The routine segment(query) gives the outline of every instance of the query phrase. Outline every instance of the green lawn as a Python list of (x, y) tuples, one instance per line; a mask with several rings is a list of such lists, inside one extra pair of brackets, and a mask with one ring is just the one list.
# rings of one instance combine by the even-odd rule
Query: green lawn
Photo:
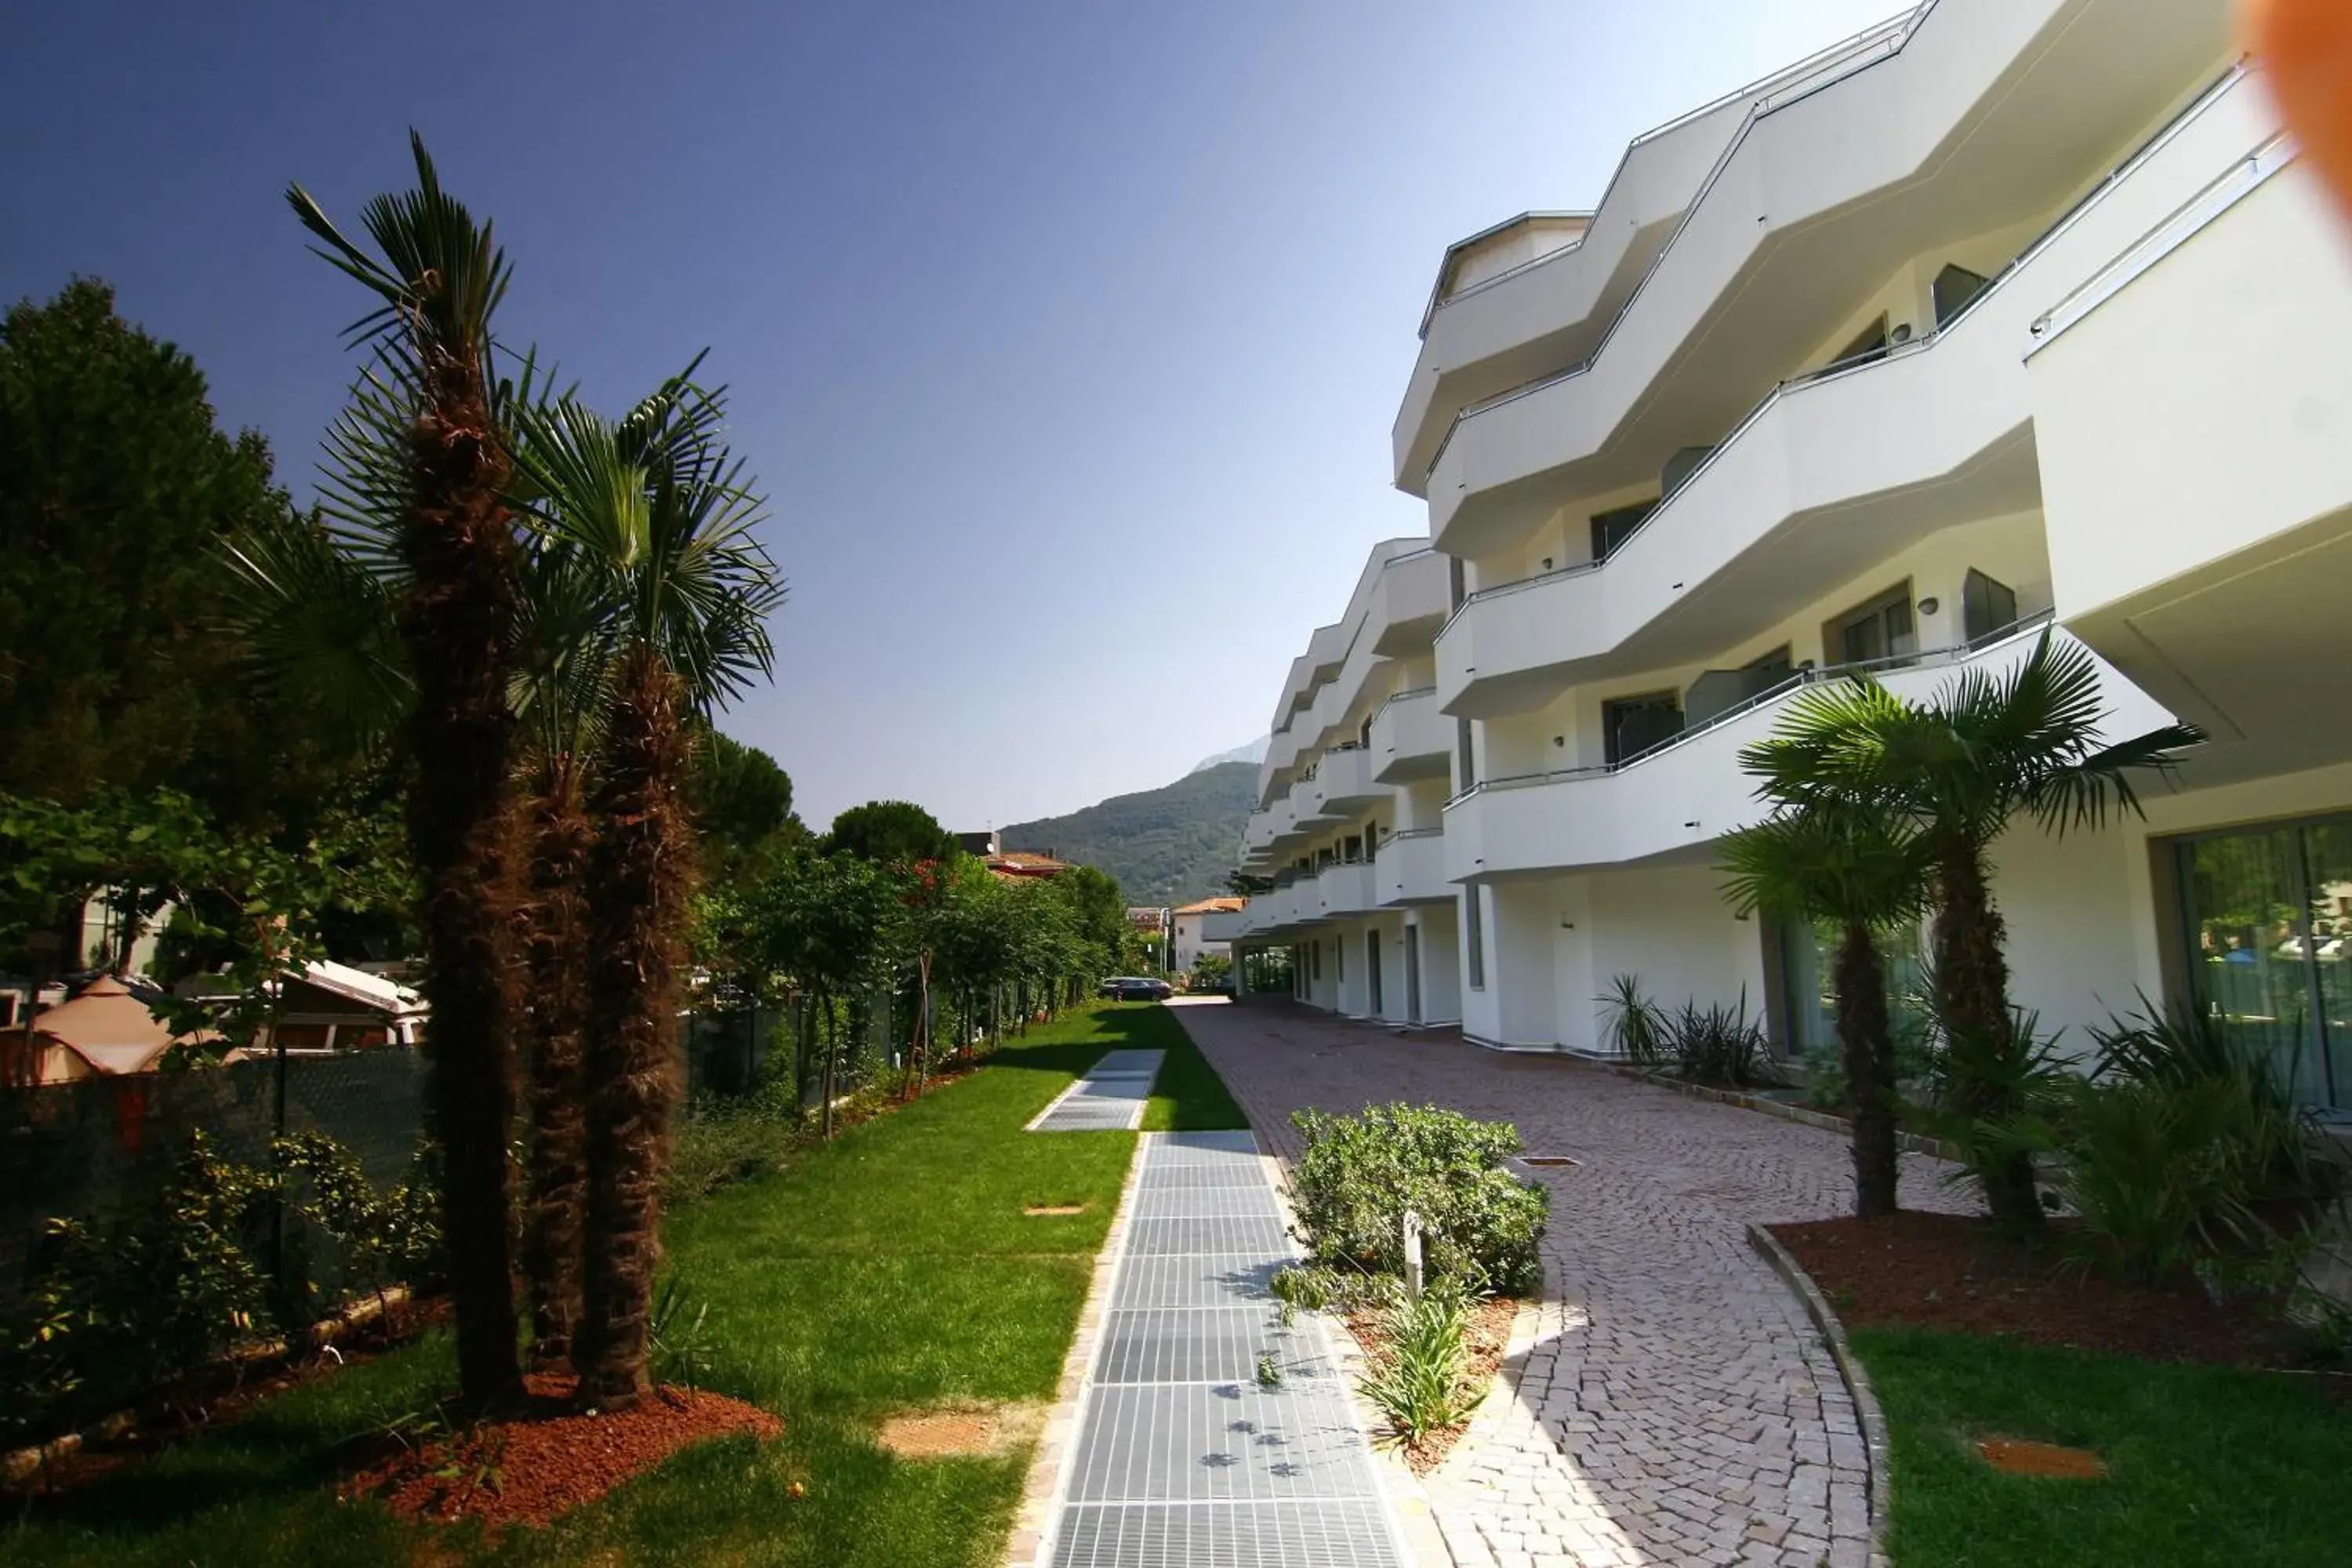
[[(1863, 1331), (1851, 1334), (1889, 1422), (1894, 1447), (1892, 1550), (1896, 1568), (2170, 1568), (2192, 1564), (2339, 1565), (2352, 1560), (2352, 1389), (2325, 1379), (2208, 1366), (2168, 1364), (1920, 1331)], [(2091, 1448), (2107, 1462), (2111, 1476), (2095, 1482), (2032, 1479), (1993, 1472), (1974, 1451), (1975, 1440), (1996, 1434)]]
[[(237, 1426), (165, 1453), (72, 1499), (61, 1510), (0, 1525), (0, 1564), (252, 1568), (455, 1562), (836, 1565), (978, 1564), (995, 1561), (1018, 1499), (1027, 1458), (899, 1462), (869, 1441), (874, 1422), (892, 1410), (950, 1401), (1050, 1398), (1135, 1142), (1129, 1133), (1021, 1134), (1020, 1127), (1108, 1047), (1156, 1047), (1171, 1052), (1150, 1126), (1241, 1125), (1219, 1082), (1164, 1009), (1114, 1005), (1072, 1016), (999, 1052), (985, 1069), (795, 1159), (786, 1172), (724, 1189), (673, 1219), (667, 1235), (673, 1266), (705, 1303), (719, 1358), (709, 1383), (777, 1411), (786, 1430), (775, 1443), (733, 1439), (697, 1448), (544, 1531), (517, 1531), (501, 1542), (401, 1525), (376, 1505), (337, 1506), (329, 1489), (341, 1443), (431, 1401), (451, 1380), (449, 1345), (441, 1336), (274, 1401)], [(1024, 1218), (1024, 1206), (1084, 1203), (1074, 1217)]]

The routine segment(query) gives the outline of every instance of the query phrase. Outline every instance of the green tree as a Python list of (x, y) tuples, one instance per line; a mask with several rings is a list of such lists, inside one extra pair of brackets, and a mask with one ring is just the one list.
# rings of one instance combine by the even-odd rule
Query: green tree
[(511, 1117), (509, 951), (511, 892), (508, 811), (514, 721), (509, 693), (517, 615), (518, 539), (505, 499), (511, 466), (500, 424), (491, 325), (511, 272), (489, 229), (444, 190), (420, 139), (411, 136), (417, 188), (370, 200), (361, 216), (371, 250), (347, 237), (299, 184), (287, 196), (322, 258), (359, 283), (377, 304), (352, 331), (371, 350), (370, 367), (339, 427), (333, 506), (364, 531), (383, 531), (401, 577), (396, 615), (414, 693), (407, 736), (415, 771), (409, 801), (409, 847), (422, 878), (432, 1122), (444, 1153), (444, 1215), (463, 1396), (478, 1405), (506, 1402), (520, 1389), (508, 1231), (507, 1138)]
[(1047, 886), (1069, 907), (1076, 935), (1085, 953), (1085, 967), (1098, 974), (1115, 972), (1121, 963), (1129, 928), (1126, 917), (1126, 906), (1118, 883), (1106, 873), (1092, 866), (1073, 866), (1053, 877)]
[(1816, 805), (1778, 809), (1759, 824), (1727, 835), (1722, 845), (1728, 899), (1742, 915), (1760, 908), (1789, 916), (1833, 921), (1842, 931), (1833, 971), (1840, 1047), (1850, 1102), (1856, 1214), (1864, 1218), (1892, 1214), (1897, 1207), (1898, 1152), (1895, 1058), (1886, 977), (1878, 949), (1878, 936), (1916, 916), (1925, 903), (1928, 864), (1922, 837), (1907, 818)]
[[(1795, 805), (1905, 817), (1916, 826), (1931, 866), (1937, 907), (1933, 942), (1937, 1010), (1954, 1063), (1949, 1089), (1958, 1111), (1981, 1128), (2003, 1127), (2030, 1110), (2021, 1099), (2038, 1045), (2019, 1025), (2009, 994), (2004, 924), (1991, 892), (1990, 847), (2018, 814), (2030, 815), (2051, 833), (2102, 827), (2110, 811), (2140, 814), (2134, 775), (2172, 771), (2179, 751), (2204, 738), (2192, 727), (2171, 724), (2114, 745), (2101, 745), (2099, 672), (2087, 650), (2044, 632), (2030, 657), (2002, 678), (1967, 669), (1924, 704), (1907, 701), (1866, 677), (1801, 693), (1772, 737), (1743, 752), (1742, 763), (1770, 797)], [(2006, 1224), (2035, 1227), (2042, 1218), (2029, 1154), (2021, 1148), (1990, 1163), (1982, 1177), (1988, 1205)]]
[(571, 398), (517, 409), (518, 451), (535, 523), (551, 548), (577, 558), (608, 630), (601, 723), (604, 752), (588, 797), (598, 832), (586, 863), (588, 1152), (583, 1310), (571, 1350), (583, 1397), (608, 1410), (630, 1407), (646, 1393), (650, 1318), (683, 953), (693, 918), (694, 834), (683, 791), (695, 736), (716, 709), (771, 673), (773, 657), (764, 621), (782, 600), (784, 589), (753, 532), (764, 507), (719, 437), (723, 401), (677, 377), (615, 423)]
[(711, 729), (698, 737), (685, 784), (686, 798), (700, 836), (705, 882), (719, 885), (752, 873), (758, 867), (772, 861), (808, 838), (807, 831), (793, 810), (793, 794), (791, 777), (770, 754)]
[(904, 866), (950, 858), (961, 852), (957, 839), (927, 811), (907, 801), (880, 800), (848, 808), (837, 816), (824, 839), (825, 851), (851, 853), (877, 862)]
[(199, 800), (217, 820), (253, 826), (320, 788), (319, 772), (333, 767), (301, 709), (257, 703), (236, 677), (238, 646), (215, 622), (234, 600), (214, 560), (220, 544), (250, 530), (276, 527), (289, 512), (261, 437), (249, 431), (233, 438), (217, 429), (202, 374), (184, 353), (123, 322), (107, 284), (78, 279), (45, 305), (20, 302), (0, 322), (0, 791), (76, 805), (102, 784), (135, 792), (169, 787)]

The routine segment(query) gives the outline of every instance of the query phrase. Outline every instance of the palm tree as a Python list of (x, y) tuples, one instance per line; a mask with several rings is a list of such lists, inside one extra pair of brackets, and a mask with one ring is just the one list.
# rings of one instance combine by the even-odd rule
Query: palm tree
[(510, 1121), (508, 797), (514, 718), (509, 700), (519, 544), (503, 494), (509, 474), (509, 448), (496, 420), (492, 321), (511, 272), (490, 231), (443, 189), (421, 140), (412, 135), (417, 188), (370, 200), (360, 220), (373, 250), (348, 239), (299, 184), (286, 194), (321, 256), (381, 301), (350, 333), (373, 348), (372, 373), (353, 404), (352, 426), (368, 452), (330, 502), (398, 520), (392, 542), (404, 573), (396, 616), (415, 694), (407, 724), (416, 768), (407, 816), (410, 848), (422, 881), (432, 1121), (445, 1161), (443, 1203), (463, 1396), (481, 1405), (507, 1399), (520, 1386), (508, 1234), (507, 1131)]
[(520, 414), (520, 460), (536, 500), (532, 517), (551, 547), (571, 552), (593, 585), (607, 625), (602, 761), (587, 801), (599, 831), (587, 860), (587, 1167), (583, 1310), (571, 1350), (583, 1399), (607, 1409), (626, 1408), (645, 1393), (652, 1279), (658, 1252), (659, 1191), (674, 1087), (675, 1019), (695, 859), (691, 825), (681, 796), (692, 724), (771, 671), (773, 653), (763, 623), (784, 592), (753, 531), (763, 506), (719, 438), (721, 395), (698, 390), (682, 375), (614, 424), (568, 397)]
[[(2051, 834), (2103, 827), (2110, 811), (2142, 814), (2132, 778), (2142, 770), (2168, 775), (2181, 750), (2204, 739), (2194, 727), (2172, 723), (2116, 745), (2102, 745), (2098, 668), (2087, 650), (2043, 632), (2030, 658), (2002, 678), (1967, 669), (1926, 704), (1909, 703), (1867, 678), (1801, 694), (1773, 737), (1742, 752), (1742, 767), (1763, 781), (1759, 792), (1780, 801), (1901, 814), (1916, 825), (1932, 867), (1937, 902), (1933, 963), (1938, 1018), (1958, 1060), (1980, 1059), (1999, 1070), (1954, 1075), (1955, 1109), (1979, 1124), (2008, 1123), (2028, 1108), (2016, 1102), (2020, 1066), (2034, 1044), (2018, 1026), (2009, 995), (2004, 923), (1991, 894), (1990, 847), (2017, 814), (2029, 813)], [(2019, 1150), (1995, 1162), (1985, 1178), (1986, 1200), (1997, 1218), (2032, 1226), (2042, 1219), (2029, 1154)]]
[(1896, 1210), (1898, 1166), (1895, 1058), (1885, 970), (1878, 949), (1878, 938), (1918, 914), (1925, 904), (1927, 866), (1923, 838), (1905, 817), (1816, 805), (1793, 809), (1783, 806), (1757, 825), (1727, 834), (1723, 844), (1727, 898), (1741, 915), (1763, 909), (1790, 916), (1834, 921), (1842, 932), (1832, 973), (1840, 1047), (1851, 1108), (1856, 1215), (1868, 1219)]

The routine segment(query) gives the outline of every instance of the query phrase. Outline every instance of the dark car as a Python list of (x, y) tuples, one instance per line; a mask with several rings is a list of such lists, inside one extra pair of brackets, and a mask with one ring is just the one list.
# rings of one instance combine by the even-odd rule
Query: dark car
[(1118, 982), (1118, 999), (1125, 1001), (1163, 1001), (1172, 995), (1172, 987), (1164, 981), (1144, 977), (1123, 977)]
[(1099, 983), (1097, 993), (1099, 999), (1118, 999), (1122, 994), (1122, 989), (1129, 982), (1127, 977), (1113, 976), (1106, 978)]

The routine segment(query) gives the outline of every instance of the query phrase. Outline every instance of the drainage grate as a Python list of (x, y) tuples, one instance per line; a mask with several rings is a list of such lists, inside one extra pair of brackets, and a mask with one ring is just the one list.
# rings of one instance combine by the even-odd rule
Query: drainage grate
[(1121, 1050), (1107, 1053), (1086, 1076), (1078, 1079), (1031, 1122), (1030, 1131), (1126, 1131), (1139, 1127), (1164, 1052), (1145, 1050)]
[(1138, 1217), (1131, 1229), (1130, 1250), (1137, 1254), (1245, 1253), (1289, 1258), (1291, 1245), (1281, 1220), (1268, 1215), (1251, 1217)]
[(1126, 1310), (1237, 1307), (1272, 1301), (1271, 1278), (1281, 1264), (1258, 1256), (1206, 1254), (1169, 1257), (1129, 1256), (1121, 1268), (1110, 1304), (1111, 1310)]
[(1052, 1561), (1055, 1568), (1396, 1568), (1400, 1562), (1379, 1503), (1364, 1501), (1109, 1505), (1080, 1504), (1067, 1507)]
[(1138, 1180), (1139, 1192), (1227, 1187), (1263, 1188), (1266, 1181), (1256, 1161), (1233, 1160), (1218, 1163), (1161, 1168), (1147, 1166)]
[(1254, 1381), (1260, 1354), (1271, 1354), (1285, 1377), (1316, 1378), (1326, 1375), (1329, 1368), (1297, 1328), (1283, 1330), (1272, 1310), (1263, 1307), (1113, 1311), (1108, 1314), (1096, 1377), (1102, 1384), (1171, 1383), (1246, 1384)]
[(1254, 1188), (1238, 1184), (1198, 1187), (1146, 1187), (1137, 1193), (1133, 1213), (1138, 1219), (1174, 1217), (1261, 1218), (1279, 1220), (1282, 1213), (1262, 1181)]
[(1570, 1156), (1553, 1154), (1517, 1156), (1519, 1163), (1533, 1167), (1568, 1167), (1580, 1165), (1580, 1162)]
[(1335, 1385), (1324, 1384), (1308, 1392), (1216, 1389), (1205, 1386), (1105, 1386), (1094, 1395), (1093, 1418), (1074, 1457), (1069, 1498), (1074, 1501), (1185, 1502), (1309, 1499), (1372, 1499), (1378, 1495), (1366, 1447), (1354, 1427), (1346, 1396)]

